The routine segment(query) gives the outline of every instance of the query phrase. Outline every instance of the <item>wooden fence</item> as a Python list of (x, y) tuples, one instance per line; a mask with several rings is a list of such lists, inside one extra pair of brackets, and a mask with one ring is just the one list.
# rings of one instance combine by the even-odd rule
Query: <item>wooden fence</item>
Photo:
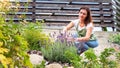
[[(26, 15), (26, 18), (23, 18), (27, 21), (31, 21), (32, 22), (44, 20), (45, 24), (49, 26), (54, 25), (62, 26), (63, 25), (65, 26), (67, 24), (72, 20), (77, 19), (78, 15), (78, 10), (79, 10), (81, 6), (88, 6), (90, 9), (92, 14), (93, 20), (93, 21), (95, 24), (95, 26), (104, 27), (112, 27), (114, 29), (113, 11), (112, 7), (112, 3), (98, 2), (80, 2), (68, 1), (70, 2), (66, 1), (67, 2), (61, 1), (38, 1), (34, 0), (31, 2), (20, 2), (20, 6), (19, 7), (20, 11), (15, 13), (15, 15), (22, 15), (22, 14)], [(23, 19), (15, 17), (13, 20), (16, 22), (18, 22)], [(6, 18), (6, 21), (9, 21), (10, 19), (11, 18)], [(25, 4), (29, 4), (28, 5), (26, 8)], [(24, 9), (29, 9), (26, 11), (24, 11)], [(11, 13), (10, 15), (12, 15)]]
[(114, 21), (116, 24), (115, 25), (116, 31), (119, 31), (120, 33), (120, 0), (112, 0), (113, 7), (114, 13)]

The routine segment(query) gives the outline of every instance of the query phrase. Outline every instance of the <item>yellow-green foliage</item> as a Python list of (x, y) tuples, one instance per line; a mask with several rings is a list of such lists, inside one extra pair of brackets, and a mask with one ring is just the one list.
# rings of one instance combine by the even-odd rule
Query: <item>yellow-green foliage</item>
[[(3, 46), (3, 42), (1, 40), (0, 45), (0, 61), (3, 65), (5, 68), (7, 68), (7, 65), (11, 63), (12, 61), (12, 59), (5, 56), (5, 55), (3, 54), (8, 53), (9, 49), (2, 47)], [(1, 36), (1, 35), (0, 34), (0, 36)]]
[(2, 1), (0, 0), (0, 13), (1, 11), (3, 12), (7, 12), (11, 9), (7, 6), (13, 5), (8, 1), (10, 0), (6, 0)]
[(41, 46), (44, 46), (49, 44), (50, 43), (49, 40), (49, 36), (48, 36), (44, 33), (42, 31), (42, 27), (39, 26), (42, 26), (38, 23), (34, 24), (36, 23), (28, 23), (30, 24), (25, 24), (27, 25), (26, 30), (24, 30), (23, 34), (22, 34), (25, 39), (26, 39), (29, 44), (30, 51), (31, 50), (41, 50)]
[(20, 30), (22, 30), (22, 27), (21, 29), (20, 24), (17, 24), (9, 22), (6, 23), (3, 18), (3, 17), (0, 16), (0, 43), (1, 41), (0, 46), (0, 50), (1, 48), (0, 53), (0, 63), (1, 61), (0, 65), (1, 65), (5, 68), (12, 68), (25, 66), (26, 67), (32, 68), (32, 64), (30, 62), (29, 57), (26, 51), (28, 50), (28, 46), (27, 48), (28, 44), (27, 42), (21, 35)]
[(1, 51), (0, 52), (0, 61), (2, 65), (6, 68), (14, 68), (15, 66), (19, 67), (26, 66), (26, 67), (28, 66), (30, 68), (32, 67), (32, 63), (31, 65), (28, 54), (25, 52), (28, 50), (28, 46), (27, 48), (28, 44), (27, 41), (18, 33), (17, 33), (19, 28), (17, 27), (19, 26), (14, 23), (9, 23), (9, 22), (7, 23), (3, 22), (5, 23), (0, 23), (1, 27), (0, 28), (0, 43), (1, 41), (0, 47)]
[[(37, 30), (27, 30), (23, 33), (25, 34), (23, 35), (26, 40), (28, 41), (30, 49), (34, 50), (41, 50), (39, 48), (43, 45), (49, 44), (47, 43), (49, 39), (48, 38), (46, 35), (41, 32)], [(36, 49), (36, 48), (37, 48), (38, 49)]]

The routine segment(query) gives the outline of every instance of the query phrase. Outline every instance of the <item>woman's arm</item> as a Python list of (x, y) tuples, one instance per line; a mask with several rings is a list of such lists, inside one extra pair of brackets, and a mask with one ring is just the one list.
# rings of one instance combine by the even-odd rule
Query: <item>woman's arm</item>
[(74, 26), (73, 22), (70, 22), (63, 30), (63, 32), (67, 32), (69, 30)]

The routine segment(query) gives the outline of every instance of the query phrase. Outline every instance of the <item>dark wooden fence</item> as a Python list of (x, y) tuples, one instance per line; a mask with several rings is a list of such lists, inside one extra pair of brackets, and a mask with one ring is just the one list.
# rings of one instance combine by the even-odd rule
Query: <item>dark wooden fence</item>
[[(22, 14), (26, 15), (26, 18), (23, 18), (27, 21), (31, 21), (32, 22), (44, 20), (46, 25), (50, 26), (52, 25), (56, 25), (60, 26), (64, 25), (64, 26), (70, 22), (70, 21), (78, 18), (78, 10), (79, 10), (81, 6), (88, 6), (90, 9), (92, 14), (93, 20), (93, 21), (95, 24), (95, 26), (104, 27), (112, 27), (114, 30), (114, 26), (113, 15), (112, 5), (109, 1), (109, 3), (101, 2), (77, 2), (71, 1), (67, 2), (69, 1), (63, 2), (65, 1), (39, 1), (33, 0), (33, 2), (20, 2), (20, 4), (21, 4), (19, 8), (21, 10), (18, 12), (16, 12), (16, 15), (22, 15)], [(16, 22), (18, 22), (24, 19), (17, 18), (12, 19)], [(24, 11), (24, 9), (28, 9), (28, 12)], [(8, 21), (11, 19), (7, 18), (6, 21)], [(27, 8), (26, 6), (25, 8), (25, 4), (28, 4)]]
[(114, 13), (114, 20), (116, 24), (115, 27), (117, 32), (118, 30), (120, 33), (120, 0), (112, 0)]

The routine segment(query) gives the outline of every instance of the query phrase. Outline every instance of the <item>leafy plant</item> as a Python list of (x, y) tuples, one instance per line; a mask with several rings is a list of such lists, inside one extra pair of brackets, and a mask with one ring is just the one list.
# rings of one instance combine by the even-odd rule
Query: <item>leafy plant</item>
[[(30, 24), (25, 24), (26, 27), (25, 28), (24, 33), (23, 31), (22, 36), (26, 39), (29, 44), (30, 51), (31, 50), (41, 50), (41, 46), (44, 46), (49, 44), (50, 43), (49, 39), (49, 35), (48, 37), (45, 33), (42, 32), (42, 27), (40, 23), (28, 23)], [(48, 44), (48, 42), (49, 42), (49, 43)]]
[[(116, 66), (116, 62), (112, 61), (113, 60), (109, 60), (106, 58), (115, 53), (115, 50), (112, 48), (107, 48), (109, 49), (105, 49), (102, 53), (101, 51), (100, 59), (101, 65), (103, 68), (111, 68), (111, 64), (112, 65), (114, 65), (114, 68), (118, 67)], [(113, 67), (113, 66), (112, 66), (112, 67)]]
[[(84, 52), (85, 56), (84, 57), (86, 58), (82, 58), (78, 61), (77, 62), (74, 58), (73, 62), (70, 63), (76, 68), (119, 68), (120, 66), (119, 65), (119, 61), (115, 62), (117, 61), (112, 60), (108, 60), (108, 57), (113, 54), (115, 54), (115, 53), (114, 49), (110, 48), (105, 49), (103, 52), (102, 51), (100, 56), (96, 56), (93, 50), (94, 49), (90, 49)], [(117, 53), (117, 58), (119, 55), (119, 53)]]
[(107, 28), (108, 27), (102, 27), (102, 31), (108, 31)]
[(117, 53), (116, 54), (117, 60), (120, 61), (120, 52), (119, 52)]
[(118, 62), (118, 66), (117, 64), (118, 68), (120, 67), (120, 52), (117, 52), (116, 55), (116, 61)]
[(28, 46), (27, 48), (28, 44), (27, 41), (20, 35), (19, 30), (20, 29), (19, 26), (21, 25), (9, 22), (5, 23), (7, 22), (2, 21), (1, 23), (0, 21), (0, 26), (1, 24), (0, 29), (0, 36), (1, 34), (0, 39), (2, 43), (3, 41), (3, 43), (2, 47), (8, 49), (8, 52), (3, 55), (7, 58), (9, 58), (9, 60), (5, 61), (9, 64), (2, 63), (2, 64), (5, 68), (9, 67), (12, 68), (17, 66), (18, 67), (27, 66), (31, 68), (32, 67), (32, 63), (31, 65), (28, 54), (25, 52), (28, 50)]
[(31, 68), (32, 67), (32, 63), (31, 65), (28, 54), (26, 52), (28, 49), (28, 44), (26, 40), (21, 36), (21, 33), (19, 33), (19, 29), (22, 27), (18, 27), (21, 25), (17, 24), (8, 22), (6, 23), (7, 22), (1, 23), (0, 22), (1, 25), (1, 29), (0, 27), (1, 32), (1, 36), (0, 40), (4, 43), (3, 46), (4, 47), (8, 49), (8, 52), (3, 55), (7, 57), (12, 60), (11, 61), (10, 63), (6, 65), (8, 67), (9, 65), (10, 68), (18, 66), (17, 67), (27, 66)]
[(90, 49), (86, 51), (85, 54), (85, 60), (87, 60), (84, 64), (83, 66), (90, 68), (100, 68), (100, 63), (99, 65), (98, 59), (93, 50), (94, 49)]
[(12, 20), (6, 23), (5, 18), (9, 15), (7, 15), (11, 10), (11, 6), (12, 4), (7, 0), (3, 1), (5, 0), (1, 1), (0, 2), (0, 12), (4, 12), (1, 14), (0, 15), (0, 50), (1, 48), (0, 55), (1, 55), (0, 62), (0, 66), (4, 68), (11, 68), (20, 67), (18, 68), (23, 67), (27, 67), (32, 68), (32, 64), (30, 62), (28, 54), (26, 52), (28, 49), (27, 45), (28, 45), (27, 41), (22, 37), (20, 32), (19, 29), (21, 29), (19, 24), (13, 23), (13, 21)]
[[(5, 65), (10, 64), (11, 60), (11, 58), (8, 58), (3, 54), (8, 53), (8, 49), (3, 47), (3, 42), (1, 40), (0, 45), (0, 61), (3, 65), (5, 68), (8, 67)], [(2, 66), (1, 64), (0, 66)], [(1, 37), (1, 36), (0, 35), (0, 37)]]
[(66, 58), (68, 61), (67, 62), (72, 65), (76, 68), (81, 68), (82, 66), (82, 64), (80, 62), (82, 59), (83, 58), (76, 53), (71, 52), (71, 51), (68, 50), (64, 52), (66, 53), (64, 54)]
[(120, 45), (120, 41), (119, 43), (120, 39), (120, 33), (116, 33), (118, 34), (113, 34), (110, 38), (111, 43), (112, 42)]

